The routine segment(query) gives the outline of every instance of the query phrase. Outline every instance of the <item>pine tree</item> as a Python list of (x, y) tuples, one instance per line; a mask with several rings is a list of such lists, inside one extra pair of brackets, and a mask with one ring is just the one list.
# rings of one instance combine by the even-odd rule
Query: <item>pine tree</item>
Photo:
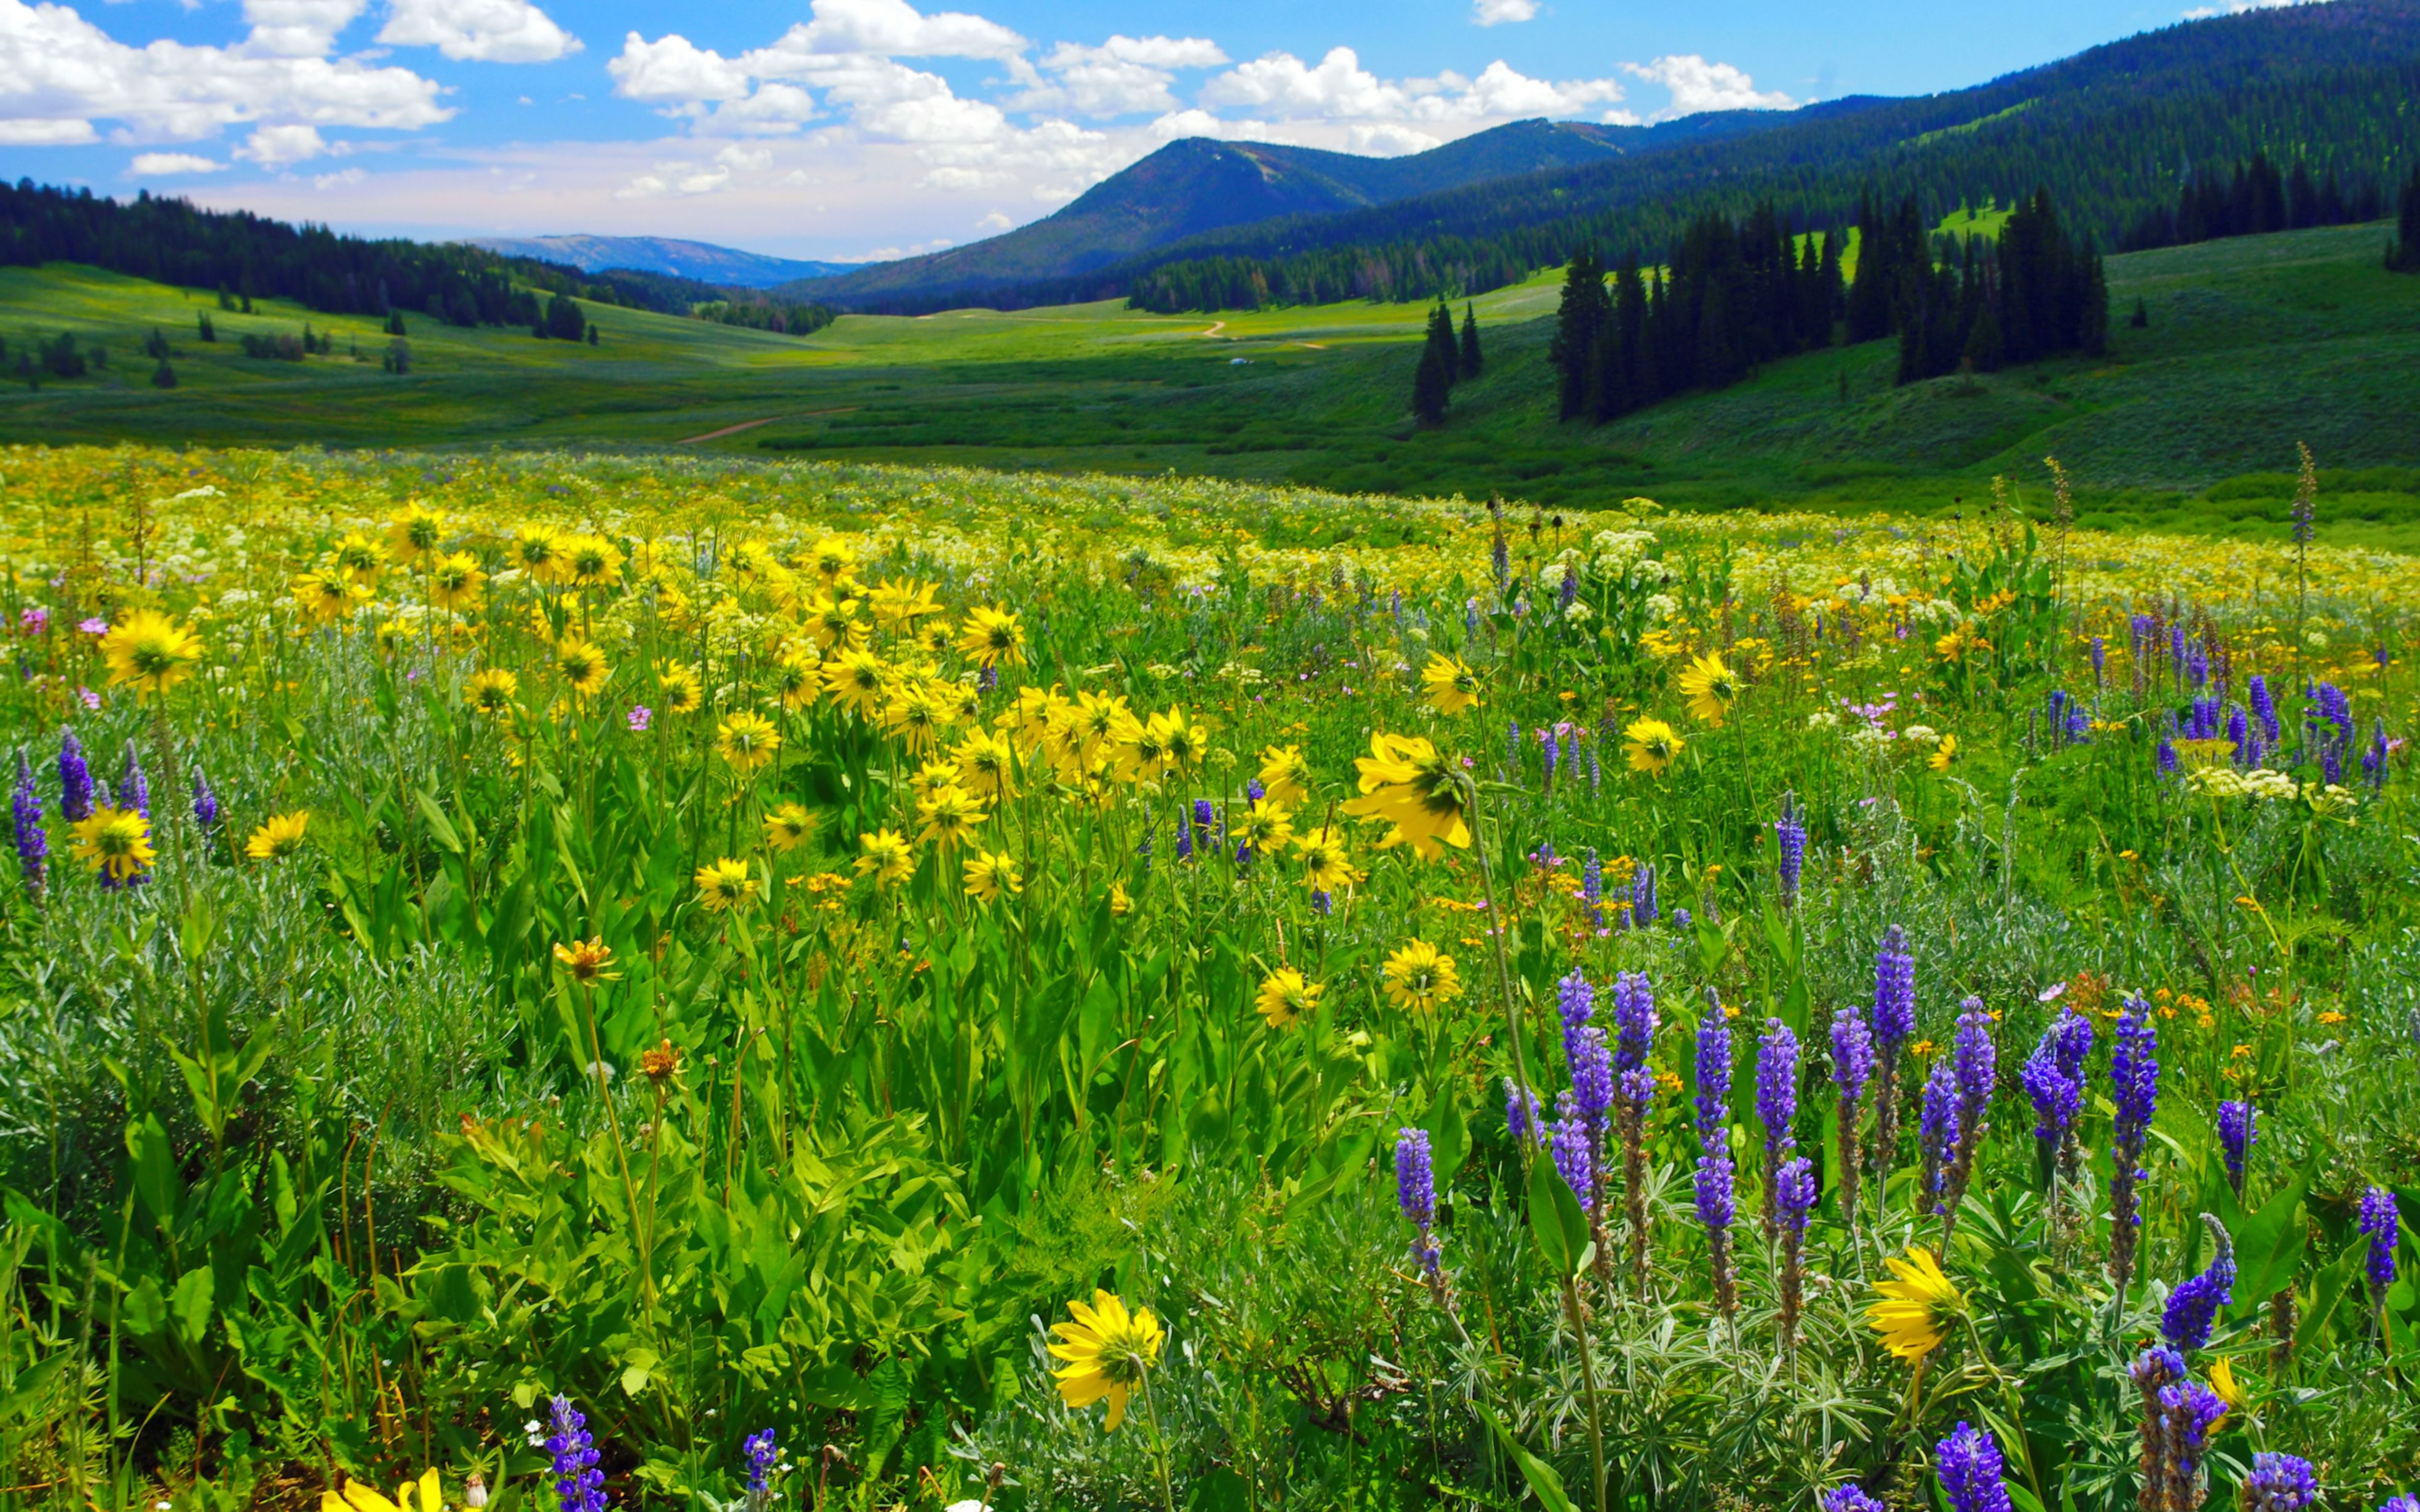
[(1451, 379), (1436, 345), (1433, 342), (1424, 345), (1414, 378), (1411, 406), (1418, 423), (1424, 428), (1435, 428), (1443, 424), (1449, 400)]
[(2420, 167), (2416, 167), (2401, 192), (2397, 226), (2398, 239), (2390, 245), (2386, 266), (2391, 270), (2408, 273), (2420, 273)]
[(202, 343), (214, 344), (216, 340), (214, 325), (208, 312), (198, 315), (198, 338)]
[(163, 390), (173, 389), (178, 386), (178, 378), (165, 357), (163, 356), (153, 373), (150, 380), (154, 387)]
[(2149, 322), (2147, 301), (2138, 296), (2137, 303), (2129, 322), (2133, 329), (2148, 329)]
[(1568, 267), (1558, 315), (1557, 332), (1549, 347), (1548, 361), (1558, 370), (1559, 417), (1569, 421), (1586, 411), (1595, 345), (1610, 311), (1602, 269), (1591, 250), (1582, 250), (1574, 255)]
[(1458, 365), (1462, 377), (1474, 378), (1480, 376), (1483, 368), (1483, 359), (1479, 332), (1475, 317), (1475, 307), (1466, 301), (1465, 320), (1461, 330), (1458, 357)]
[(1458, 357), (1450, 310), (1441, 300), (1431, 311), (1428, 318), (1425, 341), (1427, 349), (1435, 354), (1445, 374), (1449, 388), (1459, 379)]
[(397, 307), (390, 309), (384, 328), (384, 333), (398, 338), (405, 337), (408, 333), (401, 309)]

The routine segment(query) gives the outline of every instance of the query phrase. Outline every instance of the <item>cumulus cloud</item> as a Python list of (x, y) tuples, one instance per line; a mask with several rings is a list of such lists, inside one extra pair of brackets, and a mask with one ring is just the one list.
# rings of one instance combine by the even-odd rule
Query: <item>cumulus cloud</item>
[(1482, 28), (1509, 23), (1525, 23), (1534, 19), (1540, 11), (1537, 0), (1473, 0), (1473, 23)]
[(455, 112), (437, 103), (439, 85), (406, 69), (284, 52), (312, 40), (324, 47), (359, 8), (358, 0), (250, 0), (246, 12), (254, 34), (236, 47), (191, 46), (163, 39), (136, 48), (114, 39), (66, 5), (0, 0), (0, 141), (12, 145), (62, 145), (97, 140), (99, 120), (117, 123), (113, 135), (127, 142), (191, 141), (209, 136), (233, 124), (257, 122), (411, 130), (447, 120)]
[(2223, 0), (2220, 4), (2203, 6), (2184, 10), (2181, 15), (2188, 20), (2204, 20), (2221, 16), (2237, 15), (2258, 9), (2282, 8), (2302, 5), (2326, 3), (2326, 0)]
[(210, 173), (224, 171), (226, 165), (209, 158), (189, 153), (163, 152), (147, 152), (135, 155), (131, 163), (131, 172), (142, 176), (175, 176)]
[(1286, 53), (1272, 53), (1211, 79), (1201, 93), (1206, 106), (1248, 108), (1278, 117), (1300, 120), (1388, 121), (1407, 129), (1411, 123), (1470, 124), (1541, 116), (1571, 116), (1622, 99), (1622, 85), (1611, 78), (1555, 82), (1524, 76), (1499, 58), (1474, 79), (1449, 70), (1435, 77), (1385, 81), (1361, 67), (1352, 48), (1337, 47), (1313, 67)]
[(700, 49), (678, 34), (669, 34), (652, 43), (632, 30), (627, 34), (622, 54), (606, 64), (617, 95), (644, 101), (693, 103), (732, 100), (748, 94), (750, 86), (748, 70), (711, 49)]
[(1097, 118), (1147, 112), (1165, 113), (1179, 108), (1171, 89), (1175, 69), (1217, 67), (1231, 61), (1215, 43), (1202, 39), (1129, 38), (1115, 34), (1098, 48), (1063, 41), (1040, 61), (1040, 72), (1049, 75), (1009, 102), (1014, 108), (1032, 111), (1064, 110)]
[(1358, 124), (1351, 129), (1348, 138), (1349, 151), (1377, 157), (1404, 156), (1427, 150), (1442, 145), (1439, 138), (1398, 123)]
[(242, 145), (236, 149), (236, 156), (253, 161), (269, 167), (280, 167), (326, 154), (331, 148), (313, 126), (289, 124), (256, 128)]
[(1731, 64), (1710, 62), (1698, 54), (1662, 56), (1647, 64), (1622, 64), (1623, 69), (1637, 77), (1663, 85), (1671, 92), (1670, 107), (1656, 114), (1655, 119), (1667, 119), (1710, 111), (1742, 109), (1792, 109), (1798, 103), (1785, 93), (1756, 91), (1750, 76)]
[(923, 15), (904, 0), (812, 0), (813, 21), (795, 24), (770, 46), (749, 54), (751, 71), (777, 77), (803, 67), (802, 59), (854, 54), (891, 56), (984, 58), (1001, 60), (1021, 57), (1030, 45), (1016, 32), (982, 17), (954, 11)]
[(388, 19), (377, 40), (391, 45), (434, 46), (448, 59), (512, 63), (548, 62), (580, 51), (582, 45), (529, 0), (392, 0)]

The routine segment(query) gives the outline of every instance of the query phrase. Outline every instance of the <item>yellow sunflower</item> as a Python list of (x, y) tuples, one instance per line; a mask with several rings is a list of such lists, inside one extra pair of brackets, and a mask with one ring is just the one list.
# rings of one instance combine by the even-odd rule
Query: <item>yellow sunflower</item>
[(1016, 796), (1014, 751), (1005, 738), (980, 729), (970, 730), (954, 748), (952, 755), (967, 787), (988, 802), (999, 802)]
[(1678, 679), (1678, 686), (1693, 717), (1711, 726), (1720, 727), (1743, 689), (1736, 673), (1726, 666), (1717, 651), (1697, 656)]
[(1109, 1405), (1105, 1429), (1114, 1431), (1122, 1423), (1130, 1393), (1144, 1381), (1146, 1372), (1156, 1363), (1164, 1337), (1160, 1323), (1147, 1308), (1128, 1311), (1120, 1297), (1097, 1288), (1091, 1304), (1074, 1301), (1067, 1305), (1074, 1321), (1056, 1324), (1052, 1330), (1060, 1338), (1049, 1346), (1049, 1353), (1067, 1364), (1053, 1373), (1060, 1393), (1068, 1408), (1080, 1410), (1106, 1399)]
[(334, 549), (334, 558), (337, 564), (352, 581), (365, 587), (374, 586), (386, 562), (386, 552), (381, 545), (358, 532), (352, 532), (340, 539)]
[(142, 694), (163, 693), (188, 675), (204, 656), (204, 643), (194, 632), (155, 610), (137, 610), (106, 633), (100, 647), (110, 670), (112, 685), (130, 685)]
[(586, 640), (572, 637), (557, 645), (553, 659), (554, 666), (570, 690), (582, 698), (593, 697), (603, 689), (610, 676), (610, 666), (602, 649)]
[(1297, 968), (1282, 967), (1265, 978), (1256, 995), (1255, 1009), (1271, 1029), (1282, 1031), (1315, 1011), (1323, 991), (1322, 985), (1309, 981)]
[(828, 583), (836, 582), (850, 576), (857, 564), (858, 559), (853, 549), (846, 542), (835, 537), (827, 536), (818, 540), (809, 552), (809, 562), (814, 571)]
[(342, 1491), (322, 1491), (321, 1512), (440, 1512), (443, 1504), (439, 1472), (431, 1467), (415, 1482), (408, 1480), (400, 1485), (392, 1500), (362, 1481), (348, 1478)]
[(874, 587), (867, 595), (867, 603), (876, 619), (888, 633), (913, 633), (917, 620), (943, 613), (943, 607), (936, 600), (934, 585), (908, 580), (895, 580)]
[(964, 863), (963, 879), (968, 895), (985, 903), (993, 903), (1003, 895), (1014, 896), (1022, 891), (1021, 872), (1016, 859), (1008, 854), (978, 850)]
[(980, 665), (987, 667), (1020, 665), (1024, 659), (1025, 635), (1018, 614), (994, 607), (978, 607), (968, 612), (956, 641), (957, 650)]
[(1434, 652), (1421, 675), (1428, 702), (1433, 708), (1447, 716), (1456, 716), (1481, 705), (1479, 679), (1473, 670), (1459, 658)]
[(797, 646), (777, 658), (774, 671), (774, 689), (785, 710), (795, 712), (814, 704), (823, 692), (820, 661), (810, 648)]
[(443, 515), (414, 502), (389, 518), (387, 550), (392, 559), (408, 566), (417, 563), (423, 556), (433, 553), (442, 540), (444, 521)]
[(1624, 730), (1626, 754), (1631, 770), (1658, 776), (1668, 771), (1686, 743), (1668, 721), (1643, 717), (1630, 724)]
[(1954, 763), (1958, 749), (1958, 743), (1954, 733), (1944, 733), (1940, 737), (1933, 752), (1928, 759), (1927, 765), (1936, 773), (1947, 772)]
[(1312, 891), (1329, 892), (1359, 883), (1366, 874), (1352, 866), (1345, 839), (1334, 826), (1321, 826), (1298, 833), (1294, 840), (1295, 852), (1304, 871), (1304, 886)]
[(725, 857), (700, 868), (694, 877), (701, 903), (707, 911), (716, 913), (743, 909), (755, 902), (758, 890), (746, 861)]
[(476, 710), (493, 717), (502, 717), (510, 714), (518, 688), (518, 678), (509, 671), (498, 668), (486, 668), (473, 674), (464, 685), (464, 701)]
[(673, 715), (686, 715), (696, 711), (704, 702), (704, 691), (702, 683), (696, 672), (688, 667), (675, 665), (662, 670), (658, 678), (662, 712)]
[(286, 859), (299, 853), (302, 846), (310, 816), (307, 810), (299, 810), (272, 815), (251, 834), (244, 844), (244, 855), (252, 860), (264, 862)]
[(2232, 1371), (2231, 1360), (2222, 1355), (2212, 1365), (2209, 1373), (2210, 1389), (2226, 1405), (2226, 1416), (2240, 1417), (2248, 1413), (2249, 1396)]
[(895, 831), (884, 827), (860, 836), (861, 854), (854, 864), (859, 875), (871, 876), (879, 887), (889, 887), (904, 881), (914, 872), (916, 862), (914, 849), (908, 841)]
[(1943, 1272), (1932, 1252), (1919, 1245), (1911, 1248), (1905, 1257), (1886, 1257), (1885, 1262), (1898, 1279), (1876, 1284), (1876, 1292), (1885, 1299), (1869, 1307), (1866, 1317), (1891, 1353), (1908, 1361), (1919, 1360), (1944, 1341), (1955, 1319), (1963, 1309), (1963, 1297)]
[(544, 526), (527, 526), (518, 532), (509, 548), (517, 565), (534, 579), (543, 582), (557, 580), (560, 577), (563, 539), (555, 531)]
[(804, 842), (814, 834), (817, 822), (814, 814), (799, 803), (789, 802), (775, 806), (765, 817), (767, 843), (775, 851), (787, 853)]
[(717, 750), (734, 770), (744, 776), (752, 775), (772, 761), (782, 743), (780, 734), (771, 721), (759, 715), (744, 710), (734, 713), (718, 724)]
[(351, 582), (341, 574), (333, 572), (302, 572), (291, 580), (290, 589), (297, 602), (306, 617), (317, 623), (333, 623), (370, 597), (367, 590)]
[(1462, 990), (1454, 957), (1443, 954), (1424, 940), (1413, 938), (1388, 957), (1381, 973), (1387, 996), (1399, 1008), (1424, 1012), (1461, 995)]
[(824, 683), (835, 701), (867, 717), (875, 716), (882, 703), (888, 668), (880, 656), (863, 649), (849, 649), (824, 664)]
[(1265, 797), (1253, 803), (1249, 811), (1237, 818), (1229, 837), (1257, 856), (1281, 851), (1292, 839), (1295, 833), (1290, 810), (1285, 806)]
[(434, 607), (451, 612), (468, 612), (478, 606), (486, 578), (475, 558), (467, 552), (457, 552), (439, 558), (430, 568), (427, 583), (428, 599)]
[(114, 882), (124, 883), (140, 875), (156, 861), (156, 854), (150, 842), (151, 830), (147, 819), (137, 810), (103, 806), (96, 808), (87, 818), (71, 825), (75, 837), (72, 853), (97, 874), (105, 874)]
[(582, 534), (570, 537), (562, 544), (560, 576), (572, 586), (586, 588), (611, 587), (619, 582), (624, 560), (622, 553), (610, 542), (601, 536)]
[(882, 709), (882, 724), (898, 736), (910, 752), (920, 754), (933, 749), (956, 715), (947, 699), (931, 687), (913, 682), (898, 688)]
[(600, 934), (586, 941), (559, 942), (553, 948), (554, 958), (575, 980), (584, 984), (614, 979), (618, 974), (608, 969), (613, 955), (613, 949), (603, 942)]
[(1373, 733), (1371, 757), (1356, 759), (1362, 796), (1341, 806), (1346, 814), (1384, 821), (1393, 826), (1379, 848), (1408, 844), (1422, 860), (1435, 860), (1443, 855), (1442, 844), (1466, 850), (1472, 839), (1466, 816), (1470, 789), (1462, 772), (1425, 738)]
[(916, 806), (920, 822), (918, 839), (946, 851), (969, 837), (985, 818), (984, 806), (970, 794), (956, 784), (944, 784), (923, 797)]
[(1207, 754), (1207, 728), (1199, 721), (1189, 719), (1182, 709), (1172, 708), (1161, 715), (1154, 716), (1150, 722), (1161, 748), (1167, 769), (1179, 775), (1191, 773)]
[(1262, 750), (1258, 777), (1268, 799), (1300, 810), (1309, 798), (1312, 777), (1308, 762), (1297, 746), (1278, 747), (1273, 745)]

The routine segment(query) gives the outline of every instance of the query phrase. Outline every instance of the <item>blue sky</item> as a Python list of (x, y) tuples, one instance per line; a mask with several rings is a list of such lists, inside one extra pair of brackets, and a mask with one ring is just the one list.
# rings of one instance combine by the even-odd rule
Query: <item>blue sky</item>
[(1849, 93), (1914, 94), (1958, 87), (2185, 17), (2181, 1), (1711, 0), (1681, 7), (1588, 0), (727, 0), (689, 7), (598, 0), (0, 0), (0, 172), (124, 195), (142, 188), (369, 232), (432, 236), (573, 232), (679, 236), (785, 255), (857, 259), (960, 244), (1034, 219), (1174, 137), (1205, 133), (1395, 155), (1528, 116), (1637, 122), (1730, 105), (1781, 108)]

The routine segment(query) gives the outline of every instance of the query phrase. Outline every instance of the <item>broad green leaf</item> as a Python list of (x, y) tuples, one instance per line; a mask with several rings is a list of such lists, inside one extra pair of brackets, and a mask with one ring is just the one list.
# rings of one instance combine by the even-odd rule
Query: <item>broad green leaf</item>
[(1481, 1404), (1476, 1409), (1521, 1473), (1526, 1483), (1547, 1512), (1576, 1512), (1559, 1473), (1552, 1466), (1525, 1449), (1493, 1411)]

